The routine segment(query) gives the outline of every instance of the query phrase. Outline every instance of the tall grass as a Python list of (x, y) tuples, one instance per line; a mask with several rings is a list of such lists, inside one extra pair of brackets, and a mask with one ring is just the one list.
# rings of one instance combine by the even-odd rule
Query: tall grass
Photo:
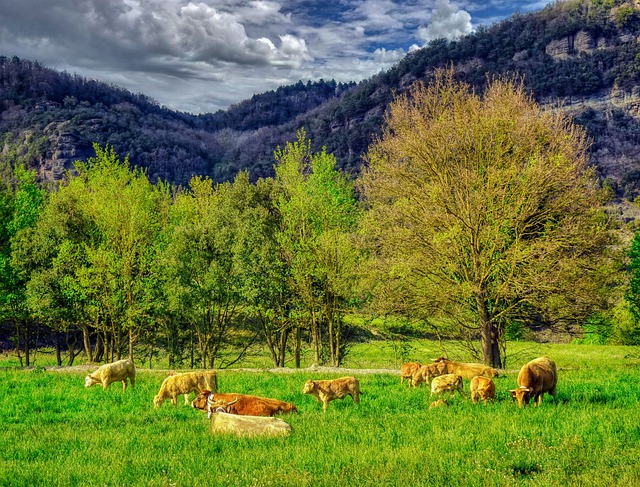
[[(517, 409), (507, 391), (515, 386), (516, 370), (496, 380), (497, 396), (495, 404), (473, 406), (467, 397), (455, 397), (448, 408), (428, 409), (430, 403), (427, 388), (409, 389), (400, 385), (397, 374), (357, 374), (364, 392), (359, 407), (349, 398), (331, 403), (326, 415), (317, 399), (300, 393), (307, 378), (331, 378), (339, 375), (304, 371), (287, 374), (227, 370), (219, 372), (219, 390), (276, 397), (297, 404), (300, 414), (281, 416), (294, 427), (290, 437), (248, 439), (211, 435), (206, 415), (181, 404), (174, 408), (169, 402), (154, 411), (152, 400), (165, 374), (140, 369), (135, 388), (122, 393), (120, 384), (113, 384), (110, 389), (84, 388), (84, 373), (0, 368), (0, 486), (75, 486), (106, 485), (185, 486), (205, 484), (216, 486), (470, 485), (475, 486), (548, 485), (640, 485), (640, 471), (635, 467), (640, 454), (640, 363), (634, 348), (557, 345), (535, 351), (533, 344), (522, 344), (522, 360), (545, 353), (555, 359), (560, 369), (557, 397), (545, 396), (542, 406)], [(388, 358), (379, 358), (378, 367)]]

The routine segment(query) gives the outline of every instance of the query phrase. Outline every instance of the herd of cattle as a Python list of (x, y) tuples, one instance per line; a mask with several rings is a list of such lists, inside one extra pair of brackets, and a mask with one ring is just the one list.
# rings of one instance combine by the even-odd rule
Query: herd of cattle
[[(197, 395), (191, 403), (193, 408), (206, 411), (210, 418), (213, 414), (212, 429), (219, 432), (232, 432), (245, 435), (268, 434), (276, 435), (288, 433), (291, 429), (287, 423), (273, 416), (280, 413), (298, 412), (295, 405), (280, 400), (238, 393), (218, 393), (217, 375), (215, 371), (172, 373), (162, 382), (158, 393), (153, 399), (154, 407), (158, 408), (168, 398), (176, 407), (179, 395), (184, 395), (185, 405), (189, 405), (189, 396), (192, 391)], [(493, 379), (499, 375), (496, 369), (479, 364), (457, 362), (441, 357), (429, 364), (411, 363), (403, 364), (400, 371), (401, 384), (407, 379), (410, 387), (419, 387), (423, 382), (431, 387), (431, 397), (438, 398), (430, 404), (430, 408), (447, 405), (446, 392), (453, 397), (456, 391), (463, 396), (463, 379), (470, 380), (470, 396), (473, 403), (493, 401), (495, 397), (495, 385)], [(533, 399), (536, 405), (541, 404), (544, 392), (555, 396), (557, 380), (557, 365), (547, 357), (539, 357), (522, 366), (517, 378), (517, 388), (509, 391), (521, 408)], [(359, 382), (354, 376), (330, 380), (307, 380), (302, 390), (303, 394), (311, 394), (321, 402), (325, 413), (330, 401), (351, 396), (355, 404), (359, 404), (360, 389)], [(129, 358), (105, 365), (85, 377), (85, 387), (100, 385), (106, 390), (113, 382), (123, 382), (123, 392), (127, 387), (127, 380), (134, 386), (136, 373), (134, 364)]]

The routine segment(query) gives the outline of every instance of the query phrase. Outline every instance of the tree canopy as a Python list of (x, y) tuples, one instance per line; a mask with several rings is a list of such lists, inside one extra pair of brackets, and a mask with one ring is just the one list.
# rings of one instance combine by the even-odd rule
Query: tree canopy
[(500, 341), (507, 325), (514, 320), (575, 320), (588, 314), (599, 301), (599, 265), (610, 239), (593, 170), (587, 167), (585, 134), (558, 111), (540, 109), (516, 79), (493, 79), (482, 96), (473, 92), (468, 85), (454, 80), (453, 70), (440, 70), (428, 87), (418, 81), (407, 94), (397, 97), (390, 107), (381, 137), (369, 149), (366, 168), (359, 182), (369, 208), (366, 227), (377, 254), (377, 270), (387, 279), (379, 279), (378, 304), (385, 309), (421, 316), (452, 319), (460, 327), (478, 331), (482, 339), (482, 359), (488, 364), (501, 367)]

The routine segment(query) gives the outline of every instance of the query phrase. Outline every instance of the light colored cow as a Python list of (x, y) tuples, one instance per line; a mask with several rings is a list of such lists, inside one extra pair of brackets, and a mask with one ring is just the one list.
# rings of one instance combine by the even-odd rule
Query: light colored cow
[(307, 380), (302, 391), (305, 394), (313, 394), (323, 405), (323, 411), (326, 412), (329, 402), (336, 399), (342, 399), (347, 396), (351, 396), (355, 404), (359, 404), (359, 396), (361, 393), (359, 386), (359, 382), (355, 377), (350, 376), (332, 380)]
[(452, 398), (457, 390), (462, 397), (463, 393), (463, 387), (462, 376), (455, 374), (445, 374), (434, 378), (431, 382), (431, 396), (435, 395), (440, 396), (446, 392), (450, 393)]
[(185, 405), (189, 405), (189, 396), (191, 392), (197, 394), (204, 389), (217, 391), (217, 375), (215, 371), (205, 371), (203, 372), (192, 372), (173, 374), (166, 377), (162, 383), (159, 391), (153, 400), (155, 409), (159, 407), (165, 400), (170, 399), (173, 405), (177, 407), (177, 397), (182, 394), (184, 395)]
[(476, 376), (482, 376), (492, 378), (498, 377), (499, 373), (498, 370), (480, 363), (463, 363), (454, 361), (443, 357), (439, 357), (433, 362), (443, 364), (446, 368), (446, 373), (451, 374), (456, 374), (461, 376), (465, 379), (469, 380)]
[(422, 383), (427, 383), (429, 386), (431, 383), (433, 378), (439, 376), (443, 375), (447, 373), (447, 369), (445, 364), (439, 363), (432, 364), (426, 364), (421, 366), (414, 374), (411, 381), (413, 387), (418, 387)]
[(136, 372), (134, 363), (129, 359), (125, 359), (103, 365), (94, 372), (85, 377), (85, 387), (90, 387), (94, 385), (102, 385), (104, 391), (114, 382), (122, 381), (123, 385), (123, 392), (126, 391), (127, 385), (127, 380), (128, 378), (133, 388), (135, 385), (135, 376)]

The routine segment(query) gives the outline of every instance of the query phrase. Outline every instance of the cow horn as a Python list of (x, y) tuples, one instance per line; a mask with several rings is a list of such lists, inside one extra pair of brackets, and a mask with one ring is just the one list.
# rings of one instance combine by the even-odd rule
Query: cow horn
[(227, 406), (233, 405), (233, 404), (237, 403), (238, 399), (238, 397), (236, 397), (234, 401), (227, 403)]

